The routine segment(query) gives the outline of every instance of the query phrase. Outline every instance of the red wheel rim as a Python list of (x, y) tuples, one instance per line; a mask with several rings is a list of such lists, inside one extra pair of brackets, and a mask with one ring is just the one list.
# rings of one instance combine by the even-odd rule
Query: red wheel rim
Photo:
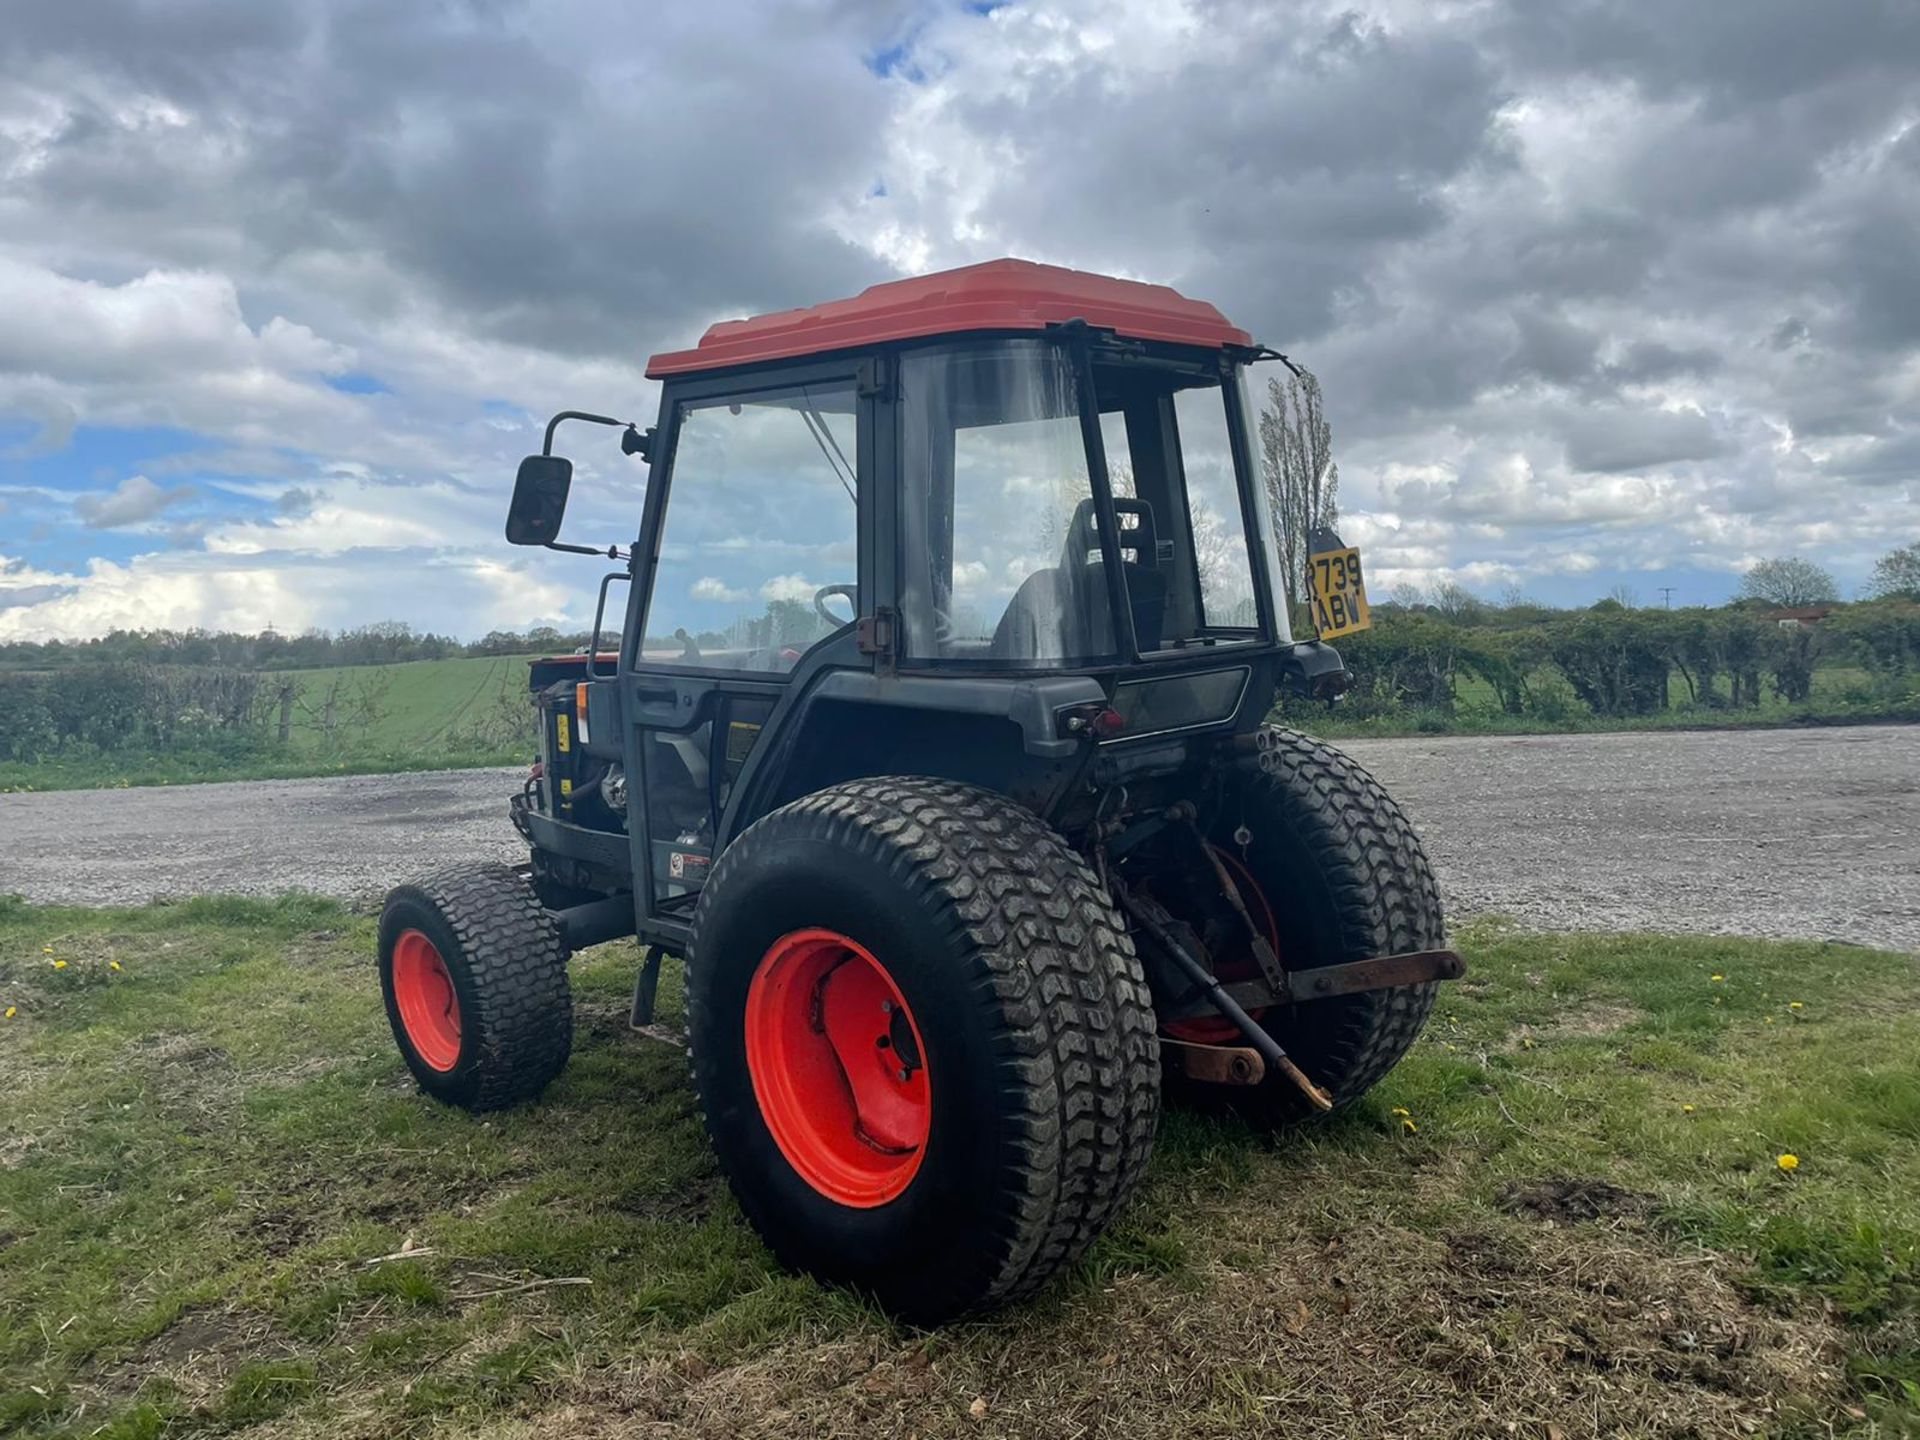
[(459, 1003), (448, 968), (433, 941), (418, 929), (405, 930), (395, 942), (391, 967), (394, 998), (407, 1037), (421, 1061), (437, 1071), (451, 1071), (459, 1060), (462, 1036)]
[(902, 1195), (920, 1168), (930, 1128), (932, 1101), (922, 1038), (904, 997), (885, 967), (865, 948), (833, 930), (807, 929), (783, 935), (761, 958), (748, 990), (745, 1017), (746, 1061), (759, 1109), (778, 1148), (797, 1173), (824, 1197), (850, 1207), (873, 1208)]
[[(1273, 910), (1247, 866), (1232, 853), (1211, 844), (1209, 849), (1231, 872), (1242, 899), (1276, 955), (1280, 954), (1279, 932)], [(1168, 1036), (1191, 1043), (1212, 1044), (1239, 1044), (1245, 1042), (1238, 1027), (1221, 1015), (1209, 1014), (1166, 1023), (1161, 1027)], [(1230, 954), (1215, 957), (1216, 977), (1227, 983), (1260, 978), (1259, 968), (1249, 945)], [(1257, 1007), (1248, 1012), (1256, 1020), (1265, 1015), (1268, 1007)]]

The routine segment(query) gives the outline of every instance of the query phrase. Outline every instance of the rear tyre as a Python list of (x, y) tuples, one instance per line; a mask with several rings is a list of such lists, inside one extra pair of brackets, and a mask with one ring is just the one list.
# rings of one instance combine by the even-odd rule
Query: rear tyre
[(565, 943), (557, 924), (540, 904), (528, 880), (512, 869), (494, 868), (445, 872), (393, 890), (386, 900), (379, 926), (379, 971), (389, 1021), (403, 1057), (421, 1088), (437, 1099), (475, 1112), (500, 1109), (538, 1096), (565, 1065), (571, 1048), (572, 1012)]
[[(1283, 968), (1298, 970), (1444, 946), (1445, 928), (1439, 889), (1421, 843), (1404, 813), (1372, 776), (1342, 752), (1296, 731), (1269, 728), (1259, 757), (1240, 765), (1209, 839), (1259, 891), (1247, 900), (1259, 923), (1273, 925), (1272, 941)], [(1416, 1038), (1434, 1002), (1435, 983), (1348, 995), (1270, 1011), (1260, 1021), (1305, 1073), (1332, 1096), (1337, 1111), (1353, 1104), (1394, 1066)], [(1194, 1086), (1203, 1100), (1226, 1100), (1257, 1123), (1276, 1124), (1313, 1118), (1320, 1113), (1285, 1076), (1271, 1074), (1256, 1088)], [(1243, 849), (1234, 836), (1243, 827), (1252, 837)]]
[(745, 1213), (784, 1264), (868, 1292), (900, 1319), (929, 1325), (1025, 1296), (1078, 1257), (1118, 1212), (1147, 1164), (1158, 1117), (1159, 1070), (1150, 995), (1124, 924), (1083, 860), (1034, 814), (999, 796), (939, 779), (885, 778), (843, 784), (796, 801), (756, 823), (721, 855), (696, 907), (686, 976), (694, 1085), (720, 1162)]

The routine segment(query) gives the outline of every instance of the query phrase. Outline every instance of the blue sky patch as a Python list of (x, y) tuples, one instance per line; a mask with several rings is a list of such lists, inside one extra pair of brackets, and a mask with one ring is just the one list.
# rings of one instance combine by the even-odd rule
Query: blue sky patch
[(173, 427), (109, 427), (81, 425), (63, 448), (40, 452), (33, 447), (38, 427), (0, 429), (0, 483), (34, 485), (70, 492), (108, 488), (166, 458), (209, 447), (211, 441), (195, 432)]
[(350, 372), (339, 375), (324, 377), (326, 385), (338, 392), (355, 395), (379, 395), (392, 393), (391, 387), (376, 377), (362, 372)]

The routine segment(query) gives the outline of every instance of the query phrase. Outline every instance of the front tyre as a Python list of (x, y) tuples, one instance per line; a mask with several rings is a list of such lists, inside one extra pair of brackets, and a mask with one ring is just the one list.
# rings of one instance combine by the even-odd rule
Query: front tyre
[(992, 793), (940, 780), (886, 777), (837, 786), (794, 802), (756, 823), (722, 854), (695, 910), (687, 976), (689, 1035), (695, 1084), (715, 1150), (744, 1211), (784, 1264), (870, 1293), (892, 1314), (930, 1325), (1025, 1296), (1080, 1255), (1118, 1212), (1147, 1163), (1157, 1120), (1159, 1070), (1150, 995), (1123, 923), (1082, 859), (1034, 814)]
[(566, 946), (558, 926), (522, 875), (503, 867), (445, 872), (393, 890), (380, 918), (378, 964), (388, 1018), (403, 1059), (423, 1090), (444, 1102), (474, 1111), (499, 1109), (537, 1097), (565, 1065), (571, 1048), (572, 1016)]

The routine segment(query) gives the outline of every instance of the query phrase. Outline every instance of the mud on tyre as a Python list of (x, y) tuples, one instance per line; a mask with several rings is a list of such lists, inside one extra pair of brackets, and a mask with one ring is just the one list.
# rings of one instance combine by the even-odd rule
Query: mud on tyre
[(906, 1321), (932, 1323), (1026, 1295), (1080, 1255), (1117, 1213), (1147, 1164), (1157, 1120), (1159, 1069), (1150, 995), (1125, 927), (1083, 860), (1033, 813), (993, 793), (931, 778), (884, 778), (843, 784), (800, 799), (760, 820), (720, 856), (695, 910), (686, 981), (692, 1070), (707, 1128), (741, 1206), (784, 1264), (864, 1290)]

